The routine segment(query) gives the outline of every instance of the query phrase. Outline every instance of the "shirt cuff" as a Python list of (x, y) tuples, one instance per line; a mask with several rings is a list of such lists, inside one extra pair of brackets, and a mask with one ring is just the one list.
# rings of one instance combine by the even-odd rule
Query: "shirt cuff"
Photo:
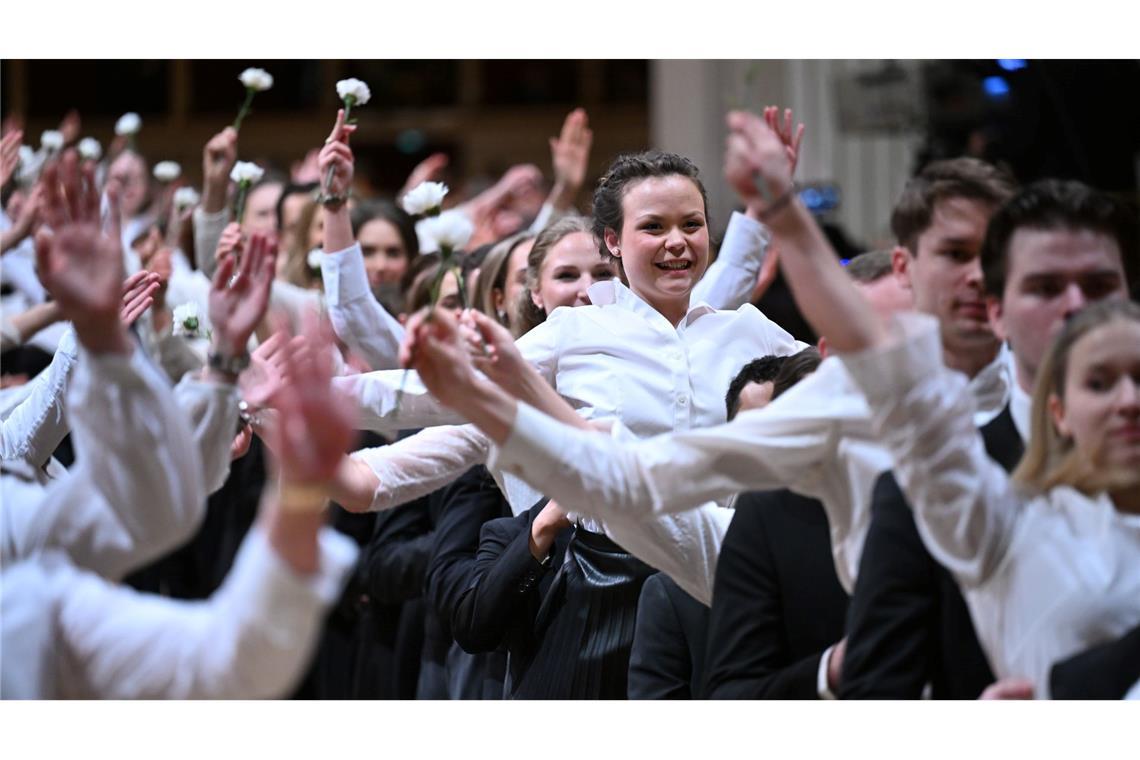
[(327, 306), (333, 307), (345, 304), (369, 294), (362, 251), (358, 242), (348, 248), (338, 251), (325, 253), (321, 258), (321, 270)]
[(817, 672), (817, 694), (820, 699), (828, 700), (832, 700), (836, 699), (836, 695), (830, 690), (828, 683), (828, 667), (831, 654), (834, 649), (835, 645), (832, 645), (823, 652)]
[(745, 268), (753, 268), (758, 273), (771, 239), (771, 233), (761, 222), (754, 220), (742, 213), (733, 211), (718, 253), (718, 261), (722, 260), (728, 264)]
[(501, 447), (493, 447), (487, 462), (488, 468), (502, 469), (532, 485), (546, 482), (558, 466), (566, 449), (567, 426), (524, 403), (519, 401), (515, 421), (509, 436)]
[(281, 618), (283, 613), (298, 606), (309, 607), (315, 605), (326, 608), (332, 606), (339, 597), (355, 564), (359, 550), (354, 542), (330, 528), (322, 528), (318, 536), (318, 570), (306, 576), (299, 574), (273, 550), (263, 526), (255, 526), (249, 533), (231, 573), (237, 598), (243, 599), (253, 619), (272, 620)]

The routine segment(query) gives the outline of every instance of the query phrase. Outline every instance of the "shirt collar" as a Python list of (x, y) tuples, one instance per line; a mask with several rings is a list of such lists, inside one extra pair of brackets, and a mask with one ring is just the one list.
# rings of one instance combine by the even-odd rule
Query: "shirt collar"
[[(661, 314), (616, 278), (595, 283), (587, 289), (591, 303), (598, 306), (615, 305), (642, 315), (649, 319), (666, 320)], [(713, 307), (702, 301), (691, 305), (680, 325), (687, 326), (704, 314), (715, 312)]]
[(1006, 344), (1002, 343), (996, 357), (974, 377), (970, 380), (969, 387), (973, 393), (979, 414), (988, 418), (996, 416), (1008, 403), (1014, 382), (1010, 352)]

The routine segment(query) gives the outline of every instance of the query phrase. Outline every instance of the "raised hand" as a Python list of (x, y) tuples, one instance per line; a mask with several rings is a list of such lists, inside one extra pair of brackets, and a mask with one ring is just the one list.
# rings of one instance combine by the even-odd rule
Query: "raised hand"
[(53, 232), (40, 230), (36, 237), (36, 255), (39, 278), (75, 327), (79, 340), (92, 351), (129, 352), (130, 345), (120, 321), (123, 275), (123, 258), (119, 240), (102, 235), (99, 224), (99, 194), (95, 183), (93, 166), (80, 169), (78, 157), (74, 150), (67, 150), (59, 163), (53, 162), (45, 167), (41, 180), (44, 189), (43, 216)]
[(516, 384), (532, 369), (522, 356), (510, 331), (484, 314), (468, 308), (463, 314), (460, 321), (460, 333), (466, 344), (474, 367), (485, 374), (493, 381), (514, 395), (518, 395)]
[(238, 265), (235, 254), (229, 253), (220, 258), (209, 295), (209, 315), (213, 330), (213, 341), (217, 350), (227, 356), (237, 356), (244, 353), (250, 336), (265, 314), (269, 299), (269, 293), (276, 270), (277, 241), (261, 233), (253, 233)]
[(790, 174), (794, 175), (798, 162), (800, 146), (804, 135), (805, 127), (803, 123), (799, 123), (794, 132), (792, 128), (793, 120), (793, 113), (791, 108), (785, 109), (783, 122), (781, 123), (779, 117), (779, 108), (775, 106), (769, 106), (764, 109), (764, 119), (769, 128), (776, 134), (784, 145), (790, 166)]
[(562, 209), (572, 206), (575, 198), (585, 179), (593, 137), (592, 132), (588, 127), (588, 119), (585, 109), (577, 108), (566, 117), (559, 138), (549, 138), (554, 176), (554, 189), (551, 196), (556, 207)]
[(258, 410), (267, 407), (284, 382), (286, 355), (308, 352), (305, 336), (295, 336), (290, 340), (284, 332), (275, 332), (271, 337), (262, 343), (252, 352), (250, 366), (240, 374), (238, 383), (242, 399), (251, 409)]
[(345, 196), (351, 187), (354, 170), (354, 159), (349, 143), (350, 136), (356, 130), (356, 126), (345, 123), (344, 109), (338, 109), (336, 122), (318, 157), (318, 164), (322, 175), (326, 177), (324, 192), (330, 195)]
[(727, 121), (730, 132), (727, 138), (724, 168), (725, 176), (749, 206), (766, 207), (792, 189), (792, 166), (788, 157), (788, 147), (775, 132), (759, 117), (749, 112), (733, 111), (728, 114)]
[(296, 161), (291, 165), (290, 174), (292, 182), (296, 184), (304, 184), (318, 182), (321, 178), (318, 161), (319, 152), (319, 148), (313, 148), (306, 153), (303, 159)]
[(430, 319), (428, 310), (424, 309), (414, 315), (407, 323), (405, 339), (400, 351), (400, 361), (403, 366), (417, 371), (422, 382), (441, 403), (454, 407), (471, 385), (475, 382), (476, 374), (467, 348), (462, 341), (458, 324), (454, 316), (445, 309), (435, 309)]
[(122, 286), (122, 295), (120, 313), (120, 319), (125, 327), (129, 327), (149, 308), (153, 305), (157, 293), (162, 286), (161, 275), (143, 270), (132, 275), (125, 280)]
[[(354, 434), (355, 426), (351, 402), (331, 387), (333, 364), (330, 352), (334, 339), (331, 327), (311, 310), (304, 315), (304, 337), (313, 350), (301, 352), (282, 351), (285, 381), (273, 396), (272, 402), (277, 412), (277, 418), (269, 433), (271, 450), (276, 454), (283, 478), (288, 481), (305, 484), (324, 484), (332, 479)], [(288, 329), (282, 325), (281, 334), (288, 339)]]
[(203, 150), (203, 188), (202, 207), (204, 212), (215, 213), (226, 208), (226, 193), (230, 173), (237, 159), (237, 147), (238, 133), (232, 126), (228, 126), (208, 141)]
[(396, 195), (397, 199), (402, 197), (425, 181), (438, 181), (449, 162), (448, 156), (440, 151), (427, 157), (416, 166), (409, 175), (403, 187)]

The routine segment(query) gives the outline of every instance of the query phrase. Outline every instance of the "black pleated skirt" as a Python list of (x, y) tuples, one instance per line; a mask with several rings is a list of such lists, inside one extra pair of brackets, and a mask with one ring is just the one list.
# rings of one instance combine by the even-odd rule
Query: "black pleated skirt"
[(553, 579), (536, 618), (534, 647), (521, 667), (509, 669), (517, 675), (517, 683), (507, 685), (507, 694), (513, 699), (625, 699), (627, 695), (628, 670), (639, 596), (644, 582), (655, 571), (603, 535), (576, 528), (567, 548), (565, 560)]

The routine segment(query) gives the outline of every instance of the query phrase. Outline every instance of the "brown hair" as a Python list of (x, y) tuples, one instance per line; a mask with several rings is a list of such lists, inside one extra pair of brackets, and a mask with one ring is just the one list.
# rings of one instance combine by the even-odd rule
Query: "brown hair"
[(1033, 493), (1040, 493), (1060, 485), (1067, 485), (1089, 494), (1112, 489), (1111, 475), (1106, 475), (1096, 465), (1096, 452), (1082, 452), (1075, 447), (1071, 438), (1061, 435), (1056, 428), (1049, 409), (1050, 398), (1054, 396), (1063, 399), (1066, 391), (1066, 377), (1072, 348), (1080, 339), (1106, 324), (1116, 321), (1140, 321), (1140, 306), (1129, 301), (1117, 300), (1097, 303), (1084, 309), (1068, 321), (1046, 354), (1039, 369), (1032, 397), (1030, 437), (1026, 452), (1013, 475), (1015, 482)]
[(543, 229), (536, 238), (527, 258), (527, 267), (526, 288), (520, 292), (518, 301), (514, 306), (515, 312), (511, 317), (512, 331), (517, 338), (545, 321), (546, 313), (535, 304), (531, 295), (537, 289), (547, 255), (552, 248), (568, 235), (581, 232), (593, 235), (593, 227), (591, 218), (572, 215), (561, 218)]
[(605, 243), (605, 231), (610, 228), (620, 235), (623, 223), (623, 211), (622, 202), (629, 184), (653, 177), (683, 176), (691, 180), (699, 191), (702, 198), (707, 226), (711, 227), (711, 222), (708, 218), (708, 203), (706, 190), (699, 176), (699, 168), (685, 156), (654, 150), (632, 154), (625, 154), (617, 157), (599, 181), (593, 196), (593, 233), (598, 242), (600, 253), (609, 260), (612, 256)]
[(282, 253), (286, 255), (286, 262), (282, 269), (280, 279), (300, 287), (307, 288), (322, 282), (321, 275), (312, 271), (308, 264), (308, 254), (310, 250), (308, 245), (309, 231), (315, 217), (322, 207), (314, 200), (308, 198), (299, 218), (297, 234), (293, 237), (291, 249)]
[(845, 271), (854, 281), (865, 284), (872, 284), (893, 272), (892, 251), (872, 251), (859, 254), (850, 260), (845, 267)]
[(907, 248), (912, 255), (917, 255), (917, 240), (931, 225), (936, 205), (941, 201), (954, 198), (965, 198), (996, 207), (1006, 202), (1015, 192), (1015, 183), (1009, 175), (995, 167), (978, 159), (964, 157), (931, 163), (907, 183), (892, 212), (891, 228), (900, 246)]

